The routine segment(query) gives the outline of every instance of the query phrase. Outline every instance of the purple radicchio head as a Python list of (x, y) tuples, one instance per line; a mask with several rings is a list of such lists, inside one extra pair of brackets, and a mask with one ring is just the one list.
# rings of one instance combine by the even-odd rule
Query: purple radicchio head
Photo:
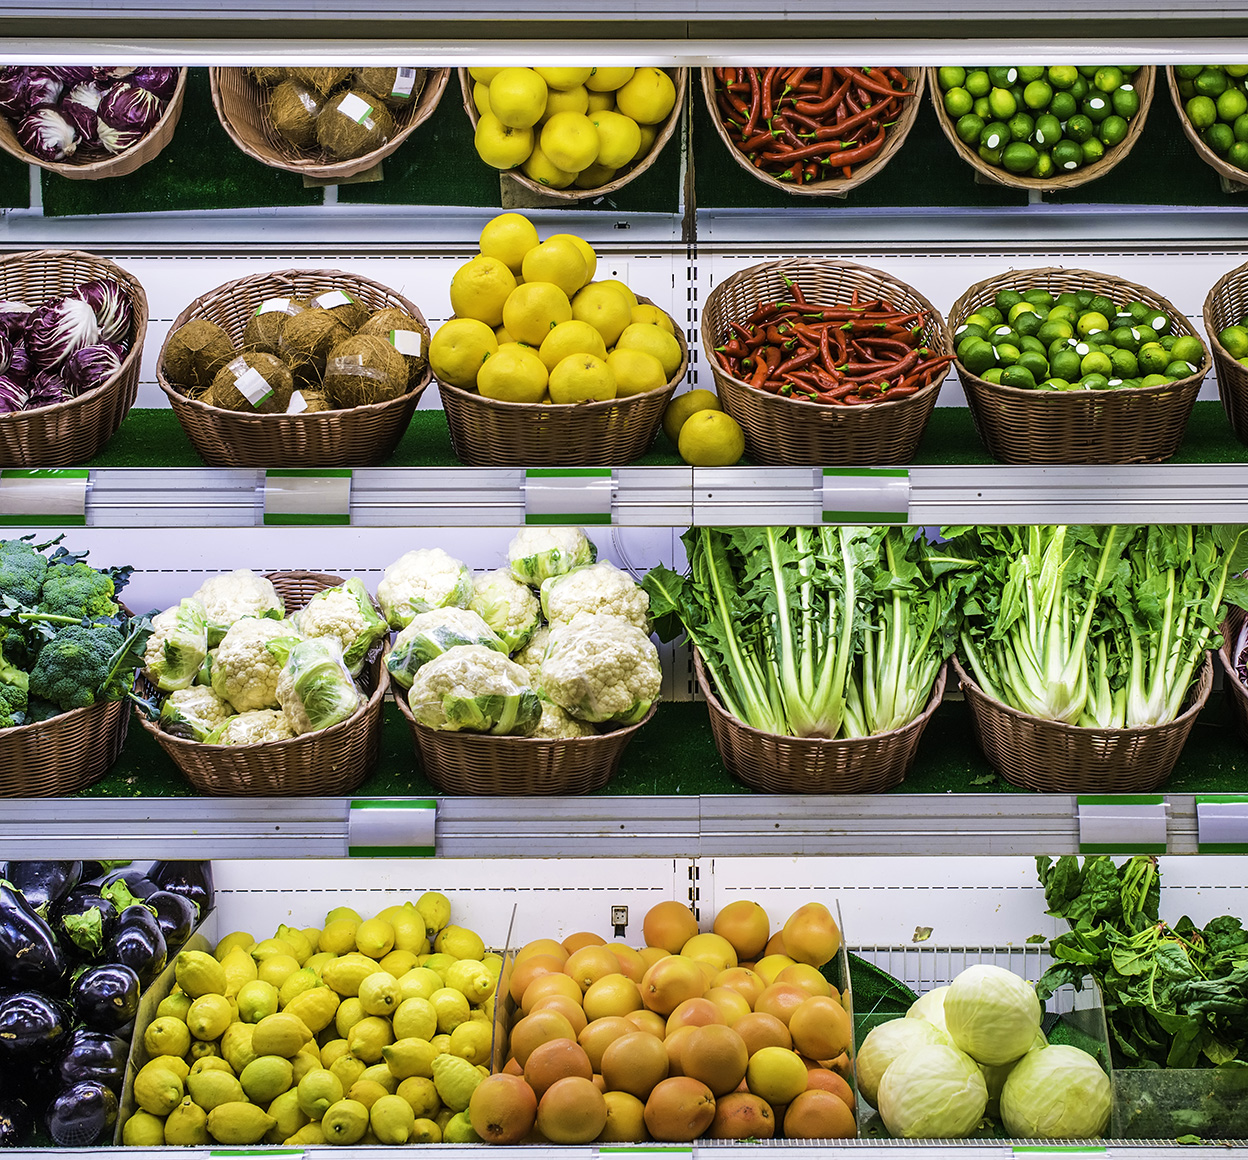
[(25, 115), (16, 125), (16, 135), (23, 148), (41, 161), (52, 162), (64, 161), (75, 153), (79, 142), (79, 136), (73, 125), (53, 106), (40, 106)]
[(94, 344), (75, 351), (66, 361), (62, 369), (64, 379), (72, 394), (79, 395), (100, 386), (117, 373), (122, 363), (112, 344)]
[(94, 78), (101, 86), (108, 86), (123, 78), (127, 77), (135, 70), (134, 66), (97, 66), (93, 68)]
[(25, 104), (25, 112), (42, 105), (58, 105), (65, 88), (63, 80), (52, 69), (26, 68), (21, 99)]
[(7, 372), (8, 376), (20, 382), (25, 382), (34, 371), (25, 343), (21, 341), (14, 341), (11, 347), (10, 360)]
[(127, 79), (131, 83), (152, 93), (163, 101), (167, 101), (173, 96), (177, 86), (180, 70), (174, 67), (154, 66), (137, 68)]
[(65, 96), (61, 105), (61, 112), (77, 131), (81, 139), (83, 145), (94, 146), (99, 144), (98, 125), (98, 106), (104, 95), (104, 90), (89, 81), (74, 86)]
[(100, 142), (111, 152), (117, 153), (135, 144), (157, 124), (164, 110), (164, 102), (152, 93), (133, 84), (124, 82), (114, 86), (101, 100), (98, 109)]
[(33, 313), (26, 330), (26, 346), (33, 361), (39, 369), (56, 370), (78, 349), (96, 344), (99, 336), (99, 326), (94, 312), (89, 303), (73, 296), (65, 296), (47, 302)]
[(12, 362), (13, 349), (13, 345), (7, 337), (0, 335), (0, 374), (8, 373)]
[(0, 375), (0, 414), (21, 411), (26, 405), (29, 395), (26, 387), (7, 375)]
[(21, 338), (33, 309), (30, 305), (24, 302), (13, 300), (2, 300), (0, 304), (0, 331), (15, 341)]
[(53, 372), (41, 371), (28, 384), (28, 398), (24, 410), (32, 410), (63, 402), (72, 397), (72, 393), (65, 382)]
[(22, 66), (7, 65), (0, 68), (0, 113), (12, 118), (20, 118), (27, 110), (24, 97), (26, 68)]
[(99, 328), (98, 340), (105, 342), (128, 342), (132, 333), (133, 315), (130, 298), (119, 282), (109, 278), (101, 278), (82, 283), (69, 296), (81, 299), (89, 304), (95, 313)]
[(93, 80), (95, 72), (94, 66), (49, 66), (45, 71), (58, 79), (67, 87), (71, 87), (77, 84)]

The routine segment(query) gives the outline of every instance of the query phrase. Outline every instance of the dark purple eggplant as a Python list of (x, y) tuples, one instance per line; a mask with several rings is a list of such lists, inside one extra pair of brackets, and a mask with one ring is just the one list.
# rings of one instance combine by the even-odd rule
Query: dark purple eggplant
[(41, 917), (48, 919), (51, 906), (78, 884), (82, 873), (82, 863), (75, 861), (9, 861), (5, 878), (21, 891), (27, 902)]
[(72, 1033), (65, 1053), (58, 1062), (58, 1073), (61, 1086), (66, 1087), (85, 1081), (99, 1081), (120, 1097), (130, 1043), (112, 1035), (80, 1028)]
[(134, 970), (121, 964), (106, 964), (87, 969), (73, 983), (70, 992), (70, 1001), (75, 1017), (87, 1028), (95, 1031), (116, 1033), (132, 1020), (138, 1012), (140, 993), (140, 982)]
[(117, 922), (118, 911), (113, 902), (102, 896), (97, 886), (77, 886), (52, 907), (51, 925), (63, 949), (89, 959), (97, 959), (111, 939)]
[(164, 935), (169, 952), (176, 952), (189, 938), (198, 920), (199, 910), (197, 904), (185, 896), (161, 889), (146, 898), (146, 904), (154, 908), (157, 920)]
[(136, 898), (143, 899), (160, 888), (148, 876), (145, 872), (133, 867), (114, 870), (105, 875), (101, 884), (107, 886), (119, 881), (124, 882), (132, 895)]
[(148, 870), (148, 877), (162, 889), (188, 897), (198, 905), (200, 918), (212, 909), (214, 902), (214, 888), (211, 861), (200, 860), (196, 861), (158, 861)]
[(134, 904), (121, 911), (106, 957), (112, 962), (128, 966), (135, 971), (143, 988), (149, 986), (165, 967), (167, 960), (167, 944), (155, 915), (144, 904)]
[(46, 1114), (45, 1121), (48, 1132), (55, 1144), (61, 1147), (85, 1147), (99, 1142), (111, 1133), (117, 1117), (118, 1099), (106, 1085), (95, 1081), (85, 1081), (64, 1089), (54, 1098)]
[(0, 997), (0, 1056), (18, 1056), (36, 1053), (40, 1059), (47, 1059), (62, 1048), (68, 1035), (70, 1016), (66, 1007), (56, 1000), (36, 991), (20, 991)]
[(0, 1148), (21, 1146), (33, 1126), (33, 1115), (28, 1105), (19, 1098), (6, 1095), (0, 1098)]
[(60, 995), (65, 990), (67, 972), (67, 961), (51, 928), (33, 909), (18, 890), (5, 880), (0, 880), (0, 983), (14, 989), (34, 989)]

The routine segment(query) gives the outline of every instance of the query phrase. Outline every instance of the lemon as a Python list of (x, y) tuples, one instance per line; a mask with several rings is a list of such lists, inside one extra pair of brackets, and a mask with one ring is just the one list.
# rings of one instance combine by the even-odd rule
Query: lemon
[(256, 1056), (276, 1055), (288, 1058), (298, 1053), (312, 1037), (306, 1025), (294, 1015), (284, 1012), (264, 1017), (252, 1027), (251, 1047)]
[(412, 1077), (432, 1077), (432, 1061), (440, 1054), (427, 1039), (414, 1036), (399, 1039), (383, 1048), (383, 1057), (392, 1074), (401, 1080)]
[[(301, 932), (308, 941), (312, 951), (311, 958), (321, 951), (319, 944), (319, 939), (321, 932), (320, 928), (312, 927), (301, 928)], [(307, 961), (303, 965), (308, 965)]]
[(193, 1062), (208, 1058), (219, 1058), (220, 1050), (217, 1042), (193, 1039), (188, 1055)]
[(540, 118), (545, 107), (548, 88), (545, 80), (533, 69), (520, 67), (501, 68), (489, 83), (489, 97), (492, 114), (504, 125), (514, 128), (524, 128), (534, 126)]
[(474, 133), (474, 145), (481, 160), (493, 168), (501, 170), (511, 169), (522, 164), (531, 156), (535, 143), (535, 135), (532, 127), (515, 127), (506, 125), (491, 112), (480, 115)]
[(479, 116), (490, 114), (489, 101), (489, 86), (479, 81), (474, 83), (472, 91), (472, 99)]
[(631, 79), (636, 70), (632, 67), (597, 67), (592, 69), (590, 75), (584, 82), (585, 86), (592, 92), (613, 92), (621, 87)]
[[(417, 965), (417, 954), (407, 950), (395, 948), (379, 961), (378, 965), (389, 974), (398, 978)], [(427, 941), (423, 933), (423, 922), (420, 922), (421, 938), (419, 943), (427, 948)]]
[(680, 344), (674, 335), (668, 333), (657, 325), (648, 323), (630, 323), (617, 340), (616, 346), (620, 348), (641, 350), (656, 357), (660, 362), (668, 379), (674, 376), (682, 363), (682, 354)]
[(250, 933), (243, 931), (235, 931), (228, 934), (218, 941), (213, 952), (214, 956), (220, 961), (232, 950), (237, 946), (248, 953), (256, 944), (256, 940)]
[(467, 1021), (470, 1015), (470, 1006), (465, 996), (460, 992), (451, 988), (443, 987), (436, 991), (427, 1001), (433, 1008), (437, 1021), (437, 1030), (441, 1033), (449, 1033), (461, 1023)]
[(571, 300), (573, 318), (588, 323), (598, 331), (607, 347), (614, 346), (631, 321), (631, 310), (627, 300), (613, 284), (591, 282), (580, 290)]
[(191, 1074), (186, 1080), (186, 1088), (194, 1102), (206, 1111), (210, 1111), (221, 1103), (244, 1101), (246, 1096), (239, 1080), (232, 1073), (214, 1070)]
[(487, 360), (478, 376), (478, 391), (484, 397), (500, 401), (520, 403), (535, 403), (540, 401), (546, 390), (547, 368), (531, 347), (512, 342), (500, 346), (498, 353)]
[(667, 313), (652, 304), (635, 303), (632, 308), (629, 322), (636, 323), (649, 323), (658, 326), (675, 337), (675, 327), (673, 321)]
[(207, 1113), (190, 1098), (186, 1096), (166, 1119), (164, 1127), (164, 1143), (170, 1145), (195, 1145), (210, 1143), (207, 1131)]
[(278, 927), (276, 934), (277, 938), (287, 943), (291, 949), (293, 955), (302, 967), (314, 952), (315, 948), (301, 929), (291, 927), (284, 924)]
[(722, 411), (723, 409), (716, 394), (706, 389), (697, 389), (675, 396), (665, 409), (662, 422), (664, 432), (673, 443), (677, 443), (679, 432), (685, 421), (696, 412), (704, 410)]
[(169, 1016), (185, 1021), (185, 1020), (193, 1001), (185, 992), (177, 991), (167, 995), (158, 1005), (154, 1016), (159, 1017)]
[[(292, 1058), (292, 1086), (298, 1084), (305, 1076), (313, 1071), (324, 1070), (320, 1062), (318, 1052), (309, 1052), (306, 1048)], [(309, 1046), (315, 1047), (314, 1043)]]
[(570, 241), (579, 251), (586, 264), (586, 281), (583, 285), (588, 284), (594, 277), (597, 267), (597, 256), (592, 246), (580, 236), (572, 233), (557, 233), (551, 235), (546, 241), (561, 240)]
[(228, 996), (235, 995), (244, 984), (258, 978), (258, 967), (249, 952), (240, 946), (233, 946), (220, 961), (226, 978), (225, 994)]
[(376, 1062), (382, 1059), (382, 1049), (393, 1041), (393, 1034), (390, 1021), (379, 1016), (367, 1016), (352, 1026), (347, 1035), (351, 1055), (367, 1064)]
[[(441, 326), (434, 334), (429, 346), (429, 362), (434, 374), (440, 382), (467, 389), (475, 386), (480, 368), (486, 359), (498, 350), (498, 343), (490, 327), (476, 319), (452, 319)], [(343, 950), (354, 949), (355, 943), (353, 927), (350, 934), (351, 944)], [(331, 932), (331, 927), (327, 926), (322, 935), (322, 945)]]
[(233, 1020), (233, 1011), (228, 1000), (222, 995), (209, 994), (201, 997), (193, 1002), (186, 1016), (186, 1026), (194, 1038), (203, 1041), (217, 1040)]
[(239, 1022), (231, 1024), (221, 1038), (220, 1043), (221, 1054), (236, 1074), (240, 1073), (243, 1069), (257, 1054), (252, 1045), (255, 1025)]
[[(348, 917), (341, 917), (327, 922), (320, 935), (319, 944), (321, 951), (336, 955), (346, 954), (356, 949), (354, 936), (361, 920)], [(454, 320), (445, 326), (456, 326)], [(433, 362), (432, 349), (429, 360)]]
[(457, 1112), (467, 1108), (472, 1094), (483, 1078), (474, 1065), (459, 1056), (445, 1054), (437, 1057), (433, 1064), (433, 1080), (438, 1093), (446, 1107)]
[(480, 1004), (494, 991), (495, 979), (480, 960), (462, 959), (452, 965), (447, 971), (446, 986), (460, 991), (472, 1005)]
[(617, 388), (614, 376), (606, 361), (593, 355), (579, 354), (566, 357), (551, 371), (549, 387), (552, 402), (564, 404), (609, 400), (615, 397)]
[(617, 279), (602, 279), (598, 284), (611, 287), (618, 291), (629, 303), (630, 311), (638, 305), (638, 300), (634, 292), (623, 282)]
[(145, 1111), (140, 1110), (133, 1113), (125, 1122), (123, 1128), (123, 1145), (130, 1147), (161, 1147), (164, 1143), (164, 1122), (162, 1118)]
[(208, 1114), (207, 1123), (208, 1132), (218, 1143), (233, 1145), (247, 1145), (259, 1143), (268, 1131), (275, 1126), (276, 1120), (262, 1108), (250, 1103), (236, 1101), (218, 1105)]
[(167, 1055), (184, 1056), (190, 1047), (191, 1035), (185, 1022), (174, 1017), (164, 1016), (156, 1019), (146, 1028), (143, 1038), (144, 1045), (150, 1056)]
[(451, 905), (449, 899), (443, 893), (436, 891), (427, 891), (416, 900), (415, 907), (425, 921), (427, 937), (432, 941), (437, 932), (449, 923), (451, 915)]
[(539, 140), (542, 151), (556, 167), (574, 173), (593, 163), (597, 159), (599, 147), (598, 133), (593, 122), (583, 113), (569, 111), (553, 114), (542, 127)]
[(281, 956), (298, 959), (294, 946), (284, 938), (271, 938), (260, 941), (252, 950), (251, 955), (259, 965), (268, 959)]
[(552, 89), (548, 92), (546, 107), (542, 119), (538, 124), (543, 124), (556, 114), (564, 112), (569, 112), (585, 115), (589, 104), (589, 91), (583, 86), (579, 85), (564, 91)]
[(345, 1090), (354, 1084), (360, 1077), (366, 1069), (366, 1063), (351, 1054), (345, 1054), (336, 1059), (329, 1069), (341, 1082)]
[[(568, 294), (552, 282), (543, 280), (530, 280), (526, 278), (525, 282), (514, 290), (504, 305), (503, 323), (516, 340), (538, 348), (551, 330), (560, 323), (571, 320), (572, 312)], [(583, 265), (583, 261), (577, 253), (576, 258)], [(530, 260), (526, 254), (526, 263)]]
[(538, 67), (533, 70), (540, 75), (550, 89), (561, 90), (567, 90), (584, 85), (594, 72), (593, 67)]
[(164, 1068), (152, 1070), (144, 1068), (135, 1079), (133, 1090), (136, 1101), (143, 1110), (153, 1115), (166, 1116), (181, 1102), (184, 1094), (183, 1080)]
[(541, 149), (540, 143), (535, 143), (527, 158), (521, 164), (522, 171), (532, 180), (539, 184), (552, 188), (567, 188), (575, 180), (576, 172), (563, 170), (554, 164)]
[(304, 1125), (293, 1135), (281, 1141), (283, 1145), (290, 1147), (298, 1147), (302, 1149), (308, 1145), (321, 1145), (327, 1143), (320, 1122), (314, 1121)]
[(429, 1076), (409, 1076), (401, 1081), (396, 1093), (408, 1101), (418, 1119), (431, 1117), (441, 1108), (441, 1101), (431, 1077), (431, 1070)]
[(334, 1024), (337, 1034), (345, 1039), (353, 1025), (366, 1017), (362, 1004), (356, 995), (342, 1000), (335, 1013)]
[(610, 167), (599, 164), (595, 162), (576, 175), (573, 184), (578, 189), (596, 189), (607, 184), (613, 180), (617, 171)]
[(437, 953), (424, 956), (421, 962), (421, 966), (435, 972), (441, 981), (444, 986), (445, 972), (455, 960), (455, 956), (444, 953)]
[[(503, 261), (514, 274), (520, 274), (524, 255), (539, 244), (539, 235), (533, 223), (521, 213), (506, 212), (491, 219), (482, 229), (479, 240), (479, 247), (482, 254)], [(410, 901), (405, 906), (417, 909)], [(389, 910), (402, 910), (396, 907)]]
[(296, 1016), (314, 1034), (318, 1034), (332, 1023), (340, 1003), (338, 994), (327, 986), (319, 985), (295, 997), (285, 1009), (287, 1013)]
[(614, 110), (595, 113), (591, 119), (598, 137), (597, 163), (615, 168), (628, 164), (636, 154), (641, 142), (640, 128), (635, 120)]
[(451, 1035), (449, 1053), (460, 1057), (475, 1065), (489, 1063), (491, 1057), (492, 1037), (493, 1029), (491, 1023), (468, 1021), (455, 1028)]
[(442, 1142), (442, 1135), (441, 1130), (437, 1123), (427, 1117), (417, 1117), (414, 1123), (413, 1129), (409, 1139), (409, 1143), (418, 1144), (437, 1144)]
[(321, 1125), (327, 1144), (349, 1145), (356, 1143), (362, 1138), (369, 1125), (369, 1112), (367, 1107), (357, 1101), (343, 1098), (337, 1101), (328, 1108), (322, 1117)]
[(283, 1008), (287, 1006), (297, 997), (306, 991), (321, 986), (321, 979), (316, 969), (304, 966), (287, 978), (280, 987), (278, 993), (280, 1003)]
[(668, 382), (662, 366), (655, 357), (641, 350), (615, 349), (608, 354), (606, 361), (615, 377), (617, 386), (617, 397), (627, 397), (663, 387)]
[(638, 151), (632, 160), (637, 161), (649, 154), (657, 138), (658, 129), (655, 125), (639, 124), (641, 141)]
[(606, 358), (606, 346), (599, 331), (587, 322), (574, 319), (560, 323), (550, 330), (542, 342), (538, 352), (541, 361), (549, 373), (563, 358), (573, 354), (586, 353)]
[(475, 66), (468, 69), (470, 75), (474, 81), (488, 85), (497, 74), (501, 71), (501, 67)]
[(443, 1137), (445, 1142), (457, 1144), (469, 1144), (483, 1142), (483, 1138), (473, 1128), (466, 1110), (455, 1113), (447, 1123), (444, 1130)]
[(343, 1098), (343, 1088), (339, 1079), (328, 1070), (322, 1069), (311, 1072), (300, 1080), (297, 1089), (297, 1098), (300, 1109), (313, 1120), (320, 1120), (328, 1108), (334, 1103)]
[(363, 920), (363, 916), (354, 908), (347, 906), (339, 906), (327, 911), (325, 918), (325, 924), (344, 919), (351, 920), (357, 927)]
[(175, 960), (175, 976), (178, 986), (193, 999), (209, 993), (225, 994), (226, 978), (224, 970), (220, 962), (209, 953), (198, 951), (182, 951)]
[[(522, 269), (525, 284), (546, 282), (555, 285), (570, 299), (588, 280), (588, 265), (579, 247), (567, 235), (551, 237), (525, 254)], [(527, 340), (508, 324), (508, 328), (522, 340)]]
[(596, 91), (589, 89), (586, 113), (591, 115), (605, 110), (614, 110), (615, 104), (614, 91)]
[(275, 1119), (276, 1124), (265, 1137), (265, 1143), (280, 1143), (294, 1134), (309, 1123), (309, 1117), (300, 1109), (296, 1090), (292, 1088), (274, 1098), (269, 1104), (267, 1110), (269, 1115)]
[(380, 968), (374, 959), (359, 952), (351, 952), (325, 964), (321, 976), (324, 983), (342, 997), (357, 996), (362, 983), (369, 975), (379, 972)]
[(258, 961), (257, 974), (258, 979), (280, 988), (288, 977), (300, 969), (298, 961), (293, 955), (285, 954), (273, 954)]
[(681, 427), (678, 439), (678, 450), (683, 460), (693, 466), (728, 466), (737, 463), (744, 453), (745, 445), (743, 432), (737, 421), (723, 411), (701, 410), (690, 416)]
[(374, 1133), (382, 1144), (391, 1145), (399, 1145), (407, 1143), (415, 1127), (415, 1115), (409, 1103), (400, 1096), (387, 1094), (376, 1101), (370, 1109), (370, 1124)]
[(274, 1055), (259, 1056), (246, 1066), (237, 1080), (249, 1099), (256, 1104), (267, 1104), (291, 1087), (293, 1076), (293, 1069), (289, 1059)]
[(648, 66), (636, 69), (633, 76), (616, 91), (616, 104), (619, 111), (640, 124), (654, 125), (664, 120), (672, 112), (676, 97), (675, 85), (669, 76), (659, 68)]
[(362, 980), (358, 993), (363, 1009), (368, 1015), (379, 1016), (391, 1014), (399, 1004), (400, 998), (397, 979), (383, 970), (379, 970)]
[(181, 1080), (185, 1081), (191, 1069), (184, 1059), (178, 1056), (166, 1055), (160, 1055), (150, 1059), (141, 1070), (154, 1072), (160, 1070), (165, 1070), (170, 1072)]
[(198, 1059), (189, 1069), (189, 1075), (199, 1074), (205, 1071), (219, 1070), (233, 1076), (233, 1070), (225, 1060), (219, 1056), (209, 1056)]
[(432, 993), (443, 985), (441, 977), (436, 972), (424, 967), (417, 966), (399, 978), (400, 992), (403, 1001), (413, 998), (427, 999)]
[(372, 1105), (387, 1094), (386, 1088), (375, 1080), (362, 1076), (352, 1086), (346, 1094), (348, 1099), (356, 1100), (371, 1109)]
[[(496, 258), (480, 255), (460, 267), (452, 277), (449, 290), (452, 309), (457, 317), (478, 319), (491, 327), (498, 325), (502, 320), (503, 305), (509, 295), (516, 287), (515, 277), (505, 263)], [(360, 931), (368, 927), (369, 923), (362, 923), (356, 933), (357, 948), (368, 953), (360, 941)]]

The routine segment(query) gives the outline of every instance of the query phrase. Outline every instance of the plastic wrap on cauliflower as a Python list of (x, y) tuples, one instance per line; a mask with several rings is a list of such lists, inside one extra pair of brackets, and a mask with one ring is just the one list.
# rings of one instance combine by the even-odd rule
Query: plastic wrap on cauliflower
[(164, 692), (188, 689), (194, 682), (208, 652), (207, 613), (195, 599), (182, 599), (178, 606), (166, 610), (152, 619), (153, 631), (147, 642), (144, 657), (144, 668), (150, 680)]
[(541, 608), (546, 619), (551, 625), (571, 621), (577, 613), (583, 612), (612, 615), (631, 623), (646, 634), (650, 632), (648, 594), (625, 573), (609, 562), (603, 561), (544, 581), (541, 586)]
[(208, 648), (216, 648), (232, 623), (246, 617), (281, 619), (285, 616), (284, 603), (270, 580), (248, 569), (241, 569), (232, 572), (211, 577), (191, 596), (204, 608), (208, 623)]
[(243, 712), (230, 718), (205, 738), (206, 743), (221, 745), (245, 745), (281, 741), (293, 738), (295, 734), (286, 716), (281, 710), (263, 709)]
[(439, 548), (422, 548), (408, 552), (386, 568), (377, 591), (378, 601), (390, 625), (402, 629), (418, 614), (438, 608), (453, 606), (465, 607), (472, 592), (472, 578), (469, 569), (460, 561)]
[(647, 634), (634, 625), (615, 616), (581, 612), (569, 622), (553, 625), (540, 672), (540, 684), (544, 697), (580, 720), (598, 723), (635, 724), (644, 717), (661, 689), (661, 674), (657, 650)]
[(457, 607), (448, 607), (419, 614), (397, 635), (386, 660), (391, 679), (402, 688), (409, 689), (420, 667), (454, 647), (471, 644), (480, 645), (505, 654), (508, 650), (503, 642), (477, 612)]
[(202, 686), (211, 687), (212, 667), (216, 659), (217, 647), (208, 650), (197, 672), (194, 682), (194, 686)]
[(360, 706), (362, 698), (344, 661), (343, 652), (335, 637), (327, 636), (298, 642), (291, 648), (289, 656), (277, 679), (276, 697), (294, 732), (299, 735), (325, 729), (349, 718)]
[(511, 574), (516, 580), (533, 588), (539, 588), (546, 579), (567, 573), (576, 568), (593, 564), (597, 558), (596, 547), (578, 527), (535, 527), (521, 529), (508, 545), (508, 558)]
[(353, 577), (341, 585), (318, 592), (291, 618), (305, 638), (333, 637), (341, 647), (344, 662), (352, 677), (361, 674), (367, 655), (376, 643), (388, 636), (389, 626), (377, 611), (362, 581)]
[(417, 722), (437, 730), (485, 732), (501, 735), (528, 735), (538, 726), (541, 714), (540, 700), (528, 682), (528, 673), (499, 652), (480, 645), (455, 646), (421, 667), (408, 694), (409, 705)]
[(593, 725), (573, 717), (560, 707), (543, 699), (541, 717), (537, 728), (531, 736), (535, 738), (560, 739), (596, 736), (598, 731)]
[(540, 623), (541, 607), (538, 599), (526, 585), (517, 581), (507, 569), (497, 569), (474, 578), (473, 591), (467, 607), (477, 612), (503, 641), (509, 654), (519, 648), (529, 639)]
[(542, 625), (533, 634), (522, 648), (514, 652), (511, 659), (529, 673), (532, 686), (540, 692), (540, 668), (550, 636), (550, 626)]
[(212, 690), (241, 713), (252, 710), (279, 708), (276, 691), (278, 677), (292, 646), (300, 638), (293, 622), (248, 616), (230, 627), (217, 650), (211, 673)]
[(211, 688), (197, 685), (189, 688), (174, 691), (166, 699), (160, 713), (160, 727), (164, 731), (181, 738), (203, 742), (216, 729), (234, 715), (232, 707), (213, 692)]

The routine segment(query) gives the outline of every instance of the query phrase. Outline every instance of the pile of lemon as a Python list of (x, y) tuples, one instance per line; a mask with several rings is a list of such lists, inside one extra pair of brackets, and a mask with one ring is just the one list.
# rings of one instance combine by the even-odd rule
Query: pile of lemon
[(550, 188), (597, 188), (613, 180), (618, 171), (643, 158), (654, 145), (659, 126), (671, 113), (676, 101), (676, 87), (667, 73), (656, 67), (519, 67), (491, 68), (475, 67), (468, 70), (474, 82), (472, 98), (479, 115), (474, 141), (479, 156), (490, 166), (502, 170), (520, 167), (529, 178)]
[(429, 350), (429, 364), (440, 383), (477, 391), (488, 399), (518, 403), (574, 404), (624, 398), (662, 388), (677, 372), (684, 359), (671, 317), (653, 305), (640, 303), (634, 293), (618, 279), (595, 281), (596, 253), (580, 236), (559, 232), (540, 242), (536, 226), (521, 214), (508, 212), (491, 219), (480, 235), (480, 254), (459, 268), (450, 282), (450, 300), (455, 316), (435, 332)]

